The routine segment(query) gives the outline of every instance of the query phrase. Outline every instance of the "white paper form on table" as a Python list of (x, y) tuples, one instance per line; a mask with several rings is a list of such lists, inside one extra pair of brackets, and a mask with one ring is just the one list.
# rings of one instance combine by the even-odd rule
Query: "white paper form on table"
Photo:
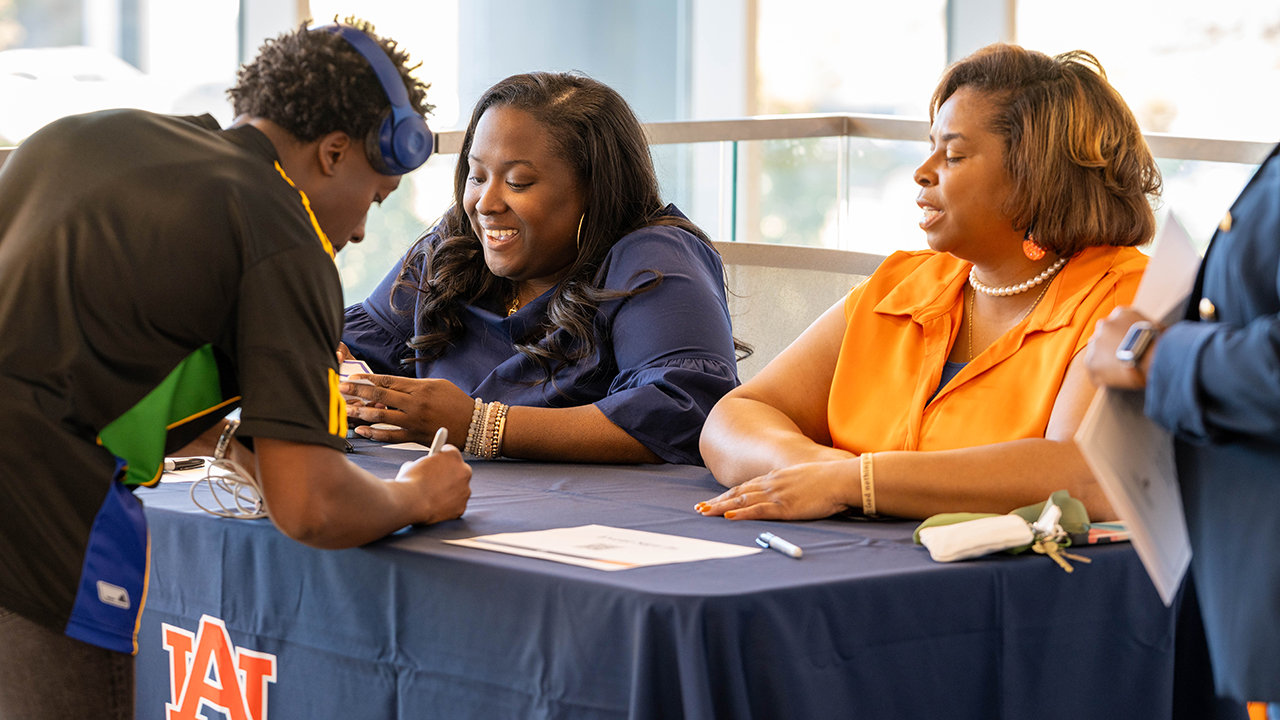
[[(1191, 560), (1191, 550), (1176, 471), (1172, 436), (1144, 415), (1144, 392), (1104, 388), (1096, 395), (1074, 439), (1113, 508), (1129, 527), (1132, 542), (1165, 605), (1170, 607)], [(1160, 233), (1132, 307), (1145, 316), (1167, 324), (1180, 320), (1199, 268), (1200, 258), (1183, 227), (1171, 211)]]
[(594, 525), (514, 533), (504, 533), (457, 540), (444, 540), (449, 544), (542, 559), (608, 571), (648, 566), (744, 556), (761, 552), (760, 547), (751, 547), (637, 530)]

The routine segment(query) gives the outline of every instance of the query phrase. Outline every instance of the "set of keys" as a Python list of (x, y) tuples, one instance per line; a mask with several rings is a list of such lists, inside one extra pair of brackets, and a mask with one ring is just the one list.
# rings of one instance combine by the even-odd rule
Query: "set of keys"
[(1058, 541), (1066, 537), (1066, 533), (1057, 522), (1061, 519), (1062, 512), (1061, 508), (1049, 501), (1045, 507), (1040, 517), (1031, 527), (1037, 540), (1031, 545), (1034, 552), (1048, 556), (1066, 572), (1071, 574), (1074, 570), (1068, 559), (1087, 564), (1092, 563), (1091, 559), (1084, 556), (1067, 552), (1061, 548)]
[(1074, 569), (1067, 559), (1088, 564), (1093, 561), (1084, 556), (1067, 552), (1061, 549), (1056, 540), (1042, 538), (1036, 540), (1031, 549), (1037, 553), (1046, 555), (1056, 562), (1065, 572), (1072, 573)]

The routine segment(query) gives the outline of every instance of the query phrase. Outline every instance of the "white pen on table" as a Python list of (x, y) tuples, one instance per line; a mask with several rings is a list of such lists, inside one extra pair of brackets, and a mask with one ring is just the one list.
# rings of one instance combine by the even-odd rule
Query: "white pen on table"
[(771, 533), (765, 532), (759, 535), (756, 539), (756, 543), (763, 548), (772, 549), (794, 558), (798, 559), (802, 557), (803, 550), (799, 547)]

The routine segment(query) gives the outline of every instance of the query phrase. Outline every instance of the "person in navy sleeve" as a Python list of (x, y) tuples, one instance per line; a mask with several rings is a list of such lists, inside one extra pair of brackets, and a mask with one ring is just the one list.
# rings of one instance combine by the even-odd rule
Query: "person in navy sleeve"
[[(1109, 319), (1100, 323), (1089, 350), (1088, 365), (1097, 384), (1145, 391), (1145, 414), (1175, 435), (1176, 461), (1193, 552), (1192, 568), (1218, 694), (1235, 700), (1272, 703), (1269, 717), (1280, 717), (1280, 567), (1270, 543), (1280, 537), (1280, 343), (1280, 147), (1276, 148), (1223, 218), (1203, 262), (1184, 320), (1163, 328), (1129, 308), (1118, 308)], [(1117, 349), (1124, 349), (1125, 362), (1117, 358)]]
[(455, 174), (453, 207), (419, 240), (366, 301), (346, 309), (345, 348), (379, 374), (366, 377), (374, 385), (343, 384), (343, 393), (360, 397), (347, 406), (349, 415), (361, 422), (386, 425), (356, 427), (357, 434), (380, 441), (428, 441), (443, 426), (474, 455), (564, 461), (701, 463), (697, 442), (704, 419), (717, 400), (739, 383), (721, 260), (705, 234), (675, 208), (662, 202), (643, 130), (626, 101), (607, 85), (576, 74), (533, 73), (510, 77), (487, 90), (472, 113)]

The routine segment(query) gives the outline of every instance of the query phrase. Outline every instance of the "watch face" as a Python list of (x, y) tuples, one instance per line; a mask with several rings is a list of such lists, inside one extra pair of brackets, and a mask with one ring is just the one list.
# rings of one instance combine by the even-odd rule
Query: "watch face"
[(1156, 334), (1156, 328), (1149, 322), (1137, 322), (1130, 327), (1116, 352), (1116, 359), (1129, 366), (1135, 366), (1142, 358)]

